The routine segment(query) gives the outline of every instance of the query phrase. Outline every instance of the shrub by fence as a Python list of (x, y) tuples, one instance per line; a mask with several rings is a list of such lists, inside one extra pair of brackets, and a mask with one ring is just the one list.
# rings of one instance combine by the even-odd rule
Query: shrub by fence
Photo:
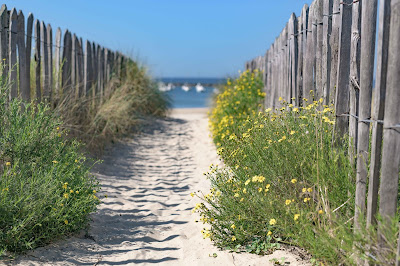
[[(333, 102), (336, 108), (336, 137), (338, 141), (348, 134), (352, 143), (349, 154), (357, 163), (356, 193), (355, 197), (356, 207), (354, 219), (354, 230), (360, 230), (360, 221), (366, 218), (367, 225), (377, 224), (377, 211), (383, 218), (383, 226), (397, 214), (399, 169), (400, 163), (400, 91), (399, 87), (400, 80), (400, 0), (380, 0), (379, 9), (377, 0), (315, 0), (309, 7), (305, 5), (299, 18), (293, 13), (284, 29), (264, 55), (256, 58), (246, 63), (246, 69), (253, 71), (257, 69), (264, 71), (264, 82), (266, 95), (265, 106), (274, 108), (279, 106), (278, 97), (282, 97), (288, 102), (298, 106), (306, 105), (302, 99), (323, 98), (325, 104)], [(377, 57), (375, 60), (376, 31), (378, 30)], [(376, 26), (378, 10), (379, 14), (378, 29)], [(375, 90), (372, 89), (375, 78)], [(374, 63), (377, 69), (374, 74)]]
[[(106, 93), (107, 84), (114, 75), (120, 76), (124, 74), (126, 63), (131, 60), (122, 53), (105, 48), (94, 42), (86, 41), (67, 30), (62, 33), (61, 29), (57, 28), (54, 39), (52, 26), (34, 18), (33, 14), (29, 14), (26, 20), (22, 11), (17, 12), (15, 8), (8, 10), (5, 4), (0, 8), (0, 56), (3, 62), (3, 77), (7, 77), (10, 85), (10, 99), (20, 97), (27, 102), (34, 98), (39, 102), (46, 101), (55, 105), (63, 97), (68, 96), (97, 98), (101, 100)], [(34, 42), (34, 47), (32, 50), (32, 42)]]

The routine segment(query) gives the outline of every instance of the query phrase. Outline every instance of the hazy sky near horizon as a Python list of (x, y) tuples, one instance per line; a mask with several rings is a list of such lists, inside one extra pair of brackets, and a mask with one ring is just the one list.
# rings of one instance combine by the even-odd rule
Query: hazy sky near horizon
[(156, 77), (224, 77), (235, 74), (243, 68), (245, 61), (264, 53), (283, 29), (292, 12), (299, 16), (304, 3), (310, 4), (312, 0), (281, 0), (277, 1), (265, 0), (123, 0), (116, 1), (94, 0), (81, 1), (76, 0), (62, 1), (38, 0), (3, 0), (9, 9), (15, 7), (22, 10), (26, 17), (31, 12), (37, 18), (51, 24), (54, 31), (58, 26), (63, 30), (67, 28), (78, 36), (100, 44), (114, 50), (119, 50), (132, 56), (147, 65), (152, 75)]

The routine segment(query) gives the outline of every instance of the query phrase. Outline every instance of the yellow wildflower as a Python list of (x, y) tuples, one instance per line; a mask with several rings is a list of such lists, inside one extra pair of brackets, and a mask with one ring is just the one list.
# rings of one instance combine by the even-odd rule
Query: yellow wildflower
[(11, 162), (6, 162), (5, 166), (6, 165), (7, 166), (11, 166)]
[(234, 197), (239, 197), (239, 193), (235, 193)]
[(245, 194), (247, 193), (247, 189), (245, 187), (243, 190), (244, 195)]
[(247, 181), (246, 179), (245, 185), (247, 186), (251, 181), (249, 178)]
[(68, 183), (66, 181), (63, 185), (63, 189), (67, 189)]
[(308, 189), (304, 188), (302, 190), (303, 193), (307, 192), (307, 190)]
[(293, 179), (292, 178), (291, 183), (295, 184), (297, 181), (297, 179)]
[(297, 132), (292, 130), (290, 133), (290, 135), (292, 135), (296, 133)]
[(70, 192), (71, 194), (75, 192), (71, 189)]
[(283, 98), (281, 97), (279, 97), (279, 101), (283, 101)]
[(235, 224), (232, 224), (231, 227), (233, 229), (237, 228), (236, 227)]
[(319, 214), (323, 214), (325, 212), (323, 210), (319, 210), (318, 212)]
[(244, 198), (242, 198), (241, 197), (240, 202), (243, 202), (244, 200)]
[(195, 193), (193, 192), (189, 194), (191, 195), (189, 196), (194, 197), (195, 195)]
[(64, 198), (68, 199), (69, 195), (68, 193), (64, 193), (63, 196)]
[(285, 203), (285, 205), (287, 205), (291, 204), (291, 200), (286, 200)]
[(59, 162), (55, 160), (51, 161), (55, 164), (57, 164)]
[(276, 223), (276, 219), (270, 219), (269, 224), (271, 225), (275, 225)]
[(258, 188), (258, 191), (261, 192), (263, 191), (263, 188)]
[(67, 226), (68, 224), (68, 220), (65, 220), (64, 222)]
[(307, 191), (311, 193), (312, 192), (312, 188), (308, 188)]
[(232, 238), (232, 241), (236, 241), (236, 237), (234, 235)]
[(272, 235), (272, 232), (270, 231), (269, 230), (267, 234), (268, 236)]
[(266, 187), (266, 189), (269, 189), (271, 185), (269, 184), (267, 184)]
[(294, 217), (294, 221), (297, 221), (299, 219), (300, 215), (301, 214), (295, 214)]

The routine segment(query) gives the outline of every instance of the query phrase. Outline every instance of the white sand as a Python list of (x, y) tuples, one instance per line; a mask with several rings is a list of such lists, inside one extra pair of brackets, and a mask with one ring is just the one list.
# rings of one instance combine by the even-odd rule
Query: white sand
[[(291, 265), (311, 265), (295, 255), (296, 251), (280, 250), (271, 255), (263, 257), (251, 254), (236, 254), (218, 250), (208, 239), (204, 240), (200, 232), (204, 224), (194, 222), (197, 217), (190, 211), (198, 200), (189, 197), (190, 192), (200, 190), (207, 192), (209, 188), (209, 182), (203, 175), (211, 163), (218, 164), (218, 159), (207, 129), (206, 109), (178, 109), (173, 111), (170, 118), (164, 120), (150, 121), (144, 133), (116, 145), (112, 149), (104, 159), (104, 163), (96, 168), (94, 172), (101, 181), (103, 189), (100, 195), (107, 194), (97, 213), (93, 214), (89, 235), (82, 234), (38, 249), (18, 258), (11, 265), (118, 265), (151, 264), (159, 263), (163, 265), (273, 265), (269, 260), (285, 258), (285, 262)], [(216, 252), (217, 257), (211, 257)]]

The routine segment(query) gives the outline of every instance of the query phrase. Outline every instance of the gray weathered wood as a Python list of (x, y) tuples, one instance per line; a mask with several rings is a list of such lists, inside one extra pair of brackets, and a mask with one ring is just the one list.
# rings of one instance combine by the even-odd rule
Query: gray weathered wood
[(372, 123), (371, 158), (370, 161), (370, 172), (368, 190), (367, 213), (367, 225), (376, 224), (376, 218), (378, 197), (379, 185), (379, 180), (381, 164), (381, 152), (382, 144), (383, 124), (377, 122), (377, 120), (383, 120), (384, 116), (386, 85), (388, 55), (389, 43), (390, 19), (390, 6), (391, 0), (381, 0), (380, 4), (378, 40), (376, 79), (376, 84), (375, 88), (373, 110), (371, 119), (376, 121)]
[(329, 86), (329, 90), (330, 98), (332, 97), (331, 101), (335, 102), (336, 89), (338, 68), (338, 60), (339, 44), (340, 22), (340, 0), (333, 0), (332, 19), (332, 29), (331, 34), (329, 39), (331, 50), (331, 64), (330, 71)]
[(304, 54), (306, 35), (306, 27), (304, 23), (304, 17), (307, 16), (307, 10), (308, 6), (306, 5), (305, 5), (302, 10), (300, 17), (298, 20), (298, 34), (299, 32), (298, 41), (298, 59), (297, 80), (297, 95), (298, 93), (297, 105), (302, 106), (303, 88), (303, 78), (304, 62), (304, 58), (305, 52)]
[(48, 69), (48, 79), (47, 77), (49, 92), (49, 101), (52, 102), (54, 97), (53, 94), (54, 94), (53, 89), (53, 45), (52, 32), (52, 28), (50, 24), (48, 24), (47, 29), (46, 44), (47, 42), (47, 53), (48, 55), (46, 64)]
[(316, 36), (314, 33), (313, 37), (317, 37), (315, 41), (314, 39), (316, 55), (315, 62), (315, 99), (321, 98), (323, 94), (323, 84), (322, 67), (323, 63), (322, 62), (323, 58), (322, 53), (323, 55), (323, 0), (315, 0), (314, 21), (313, 30), (317, 29), (316, 30)]
[(49, 71), (50, 71), (48, 62), (49, 58), (48, 59), (49, 51), (48, 53), (47, 33), (47, 29), (45, 24), (42, 20), (40, 25), (41, 29), (41, 33), (42, 49), (41, 53), (42, 57), (43, 68), (42, 75), (43, 98), (44, 101), (48, 102), (50, 101), (51, 93), (51, 89), (49, 85)]
[(35, 78), (36, 96), (36, 100), (40, 103), (42, 98), (41, 87), (41, 37), (40, 22), (39, 20), (35, 20), (34, 28), (35, 30), (35, 58), (34, 56), (35, 62)]
[[(8, 68), (9, 61), (8, 63), (9, 57), (9, 32), (6, 30), (2, 30), (0, 33), (0, 58), (3, 66), (3, 71), (2, 73), (3, 77), (8, 77), (8, 72), (9, 66)], [(7, 5), (3, 4), (0, 10), (0, 18), (1, 28), (4, 29), (8, 29), (10, 21), (9, 20), (9, 15), (7, 9)]]
[(323, 40), (322, 45), (323, 43), (322, 56), (322, 89), (324, 101), (325, 104), (328, 105), (330, 101), (330, 90), (331, 64), (331, 53), (330, 38), (332, 30), (332, 18), (333, 4), (333, 0), (323, 0)]
[(62, 33), (60, 28), (57, 28), (55, 43), (54, 56), (54, 66), (55, 64), (54, 71), (54, 76), (55, 92), (56, 98), (60, 97), (61, 79), (61, 74), (60, 70), (61, 66), (61, 38)]
[(31, 66), (32, 46), (32, 33), (33, 27), (34, 17), (32, 13), (29, 13), (27, 20), (26, 37), (26, 67), (27, 65), (26, 74), (26, 78), (29, 89), (30, 94), (29, 97), (34, 94), (33, 93), (31, 83)]
[(78, 93), (77, 88), (77, 50), (77, 42), (78, 42), (77, 38), (75, 34), (73, 34), (72, 36), (72, 40), (71, 61), (71, 92), (72, 97), (77, 97)]
[(98, 72), (98, 68), (97, 64), (98, 60), (97, 51), (97, 46), (93, 41), (92, 48), (92, 92), (93, 90), (92, 95), (95, 102), (95, 98), (97, 94), (98, 96), (97, 89)]
[(64, 35), (63, 42), (63, 46), (62, 69), (62, 85), (63, 95), (65, 91), (70, 91), (71, 83), (71, 67), (72, 47), (72, 40), (70, 32), (67, 30), (65, 30)]
[(82, 38), (80, 38), (79, 40), (78, 38), (77, 46), (78, 50), (77, 51), (77, 69), (78, 89), (78, 94), (79, 98), (83, 97), (84, 95), (84, 74), (83, 53), (83, 49)]
[(352, 115), (349, 119), (349, 136), (351, 144), (349, 148), (350, 159), (353, 161), (357, 153), (358, 133), (358, 119), (353, 116), (358, 116), (359, 104), (359, 92), (360, 70), (361, 46), (361, 39), (360, 35), (361, 31), (361, 22), (362, 2), (356, 2), (351, 6), (353, 7), (352, 16), (352, 36), (351, 36), (350, 75), (349, 91), (350, 93), (349, 104), (350, 114)]
[[(289, 37), (290, 62), (289, 69), (289, 85), (290, 91), (289, 102), (293, 103), (294, 105), (298, 105), (299, 100), (298, 102), (297, 81), (298, 56), (298, 36), (297, 38), (298, 32), (297, 17), (293, 12), (289, 21), (289, 30), (290, 28)], [(294, 98), (296, 100), (291, 100)]]
[(21, 98), (25, 101), (30, 102), (30, 82), (29, 78), (27, 74), (30, 68), (27, 64), (26, 56), (27, 57), (26, 53), (25, 36), (25, 18), (23, 12), (19, 11), (17, 21), (17, 43), (18, 53), (19, 75), (19, 90)]
[(335, 105), (336, 115), (337, 115), (335, 127), (335, 136), (336, 140), (340, 140), (348, 133), (349, 121), (349, 86), (350, 60), (349, 62), (351, 47), (349, 40), (351, 39), (352, 13), (352, 8), (351, 6), (352, 0), (343, 0), (345, 4), (341, 6), (340, 23), (341, 25), (339, 33), (339, 48), (338, 55), (337, 78), (337, 83), (336, 93), (335, 100), (336, 98)]
[(377, 4), (378, 0), (369, 0), (363, 3), (362, 14), (361, 43), (360, 77), (360, 96), (359, 117), (358, 132), (357, 165), (356, 184), (355, 211), (354, 226), (355, 230), (360, 230), (360, 217), (365, 215), (365, 208), (368, 170), (369, 156), (369, 134), (370, 130), (369, 123), (362, 122), (371, 118), (371, 105), (372, 93), (375, 52), (377, 9)]
[(400, 98), (400, 88), (399, 90), (400, 79), (400, 0), (391, 0), (391, 14), (389, 42), (388, 61), (387, 79), (384, 127), (382, 155), (382, 168), (380, 190), (379, 212), (383, 219), (383, 226), (390, 226), (390, 219), (394, 217), (397, 211), (398, 195), (398, 186), (400, 159), (400, 110), (399, 106)]
[(92, 47), (91, 43), (88, 41), (87, 40), (85, 45), (84, 60), (84, 88), (85, 96), (89, 97), (87, 96), (91, 95), (89, 93), (91, 88), (92, 80), (92, 52), (91, 54)]
[(17, 26), (18, 20), (17, 22), (18, 18), (17, 12), (15, 8), (13, 8), (10, 14), (10, 19), (9, 42), (9, 72), (10, 94), (10, 100), (15, 98), (18, 97), (18, 91), (17, 70), (17, 32), (18, 28)]
[[(314, 2), (309, 6), (308, 19), (306, 45), (306, 49), (304, 69), (304, 86), (303, 84), (304, 92), (304, 98), (305, 98), (310, 101), (313, 99), (311, 99), (310, 90), (314, 90), (313, 73), (314, 64), (315, 58), (315, 54), (313, 38), (312, 32), (309, 32), (312, 30), (312, 26), (314, 18)], [(306, 101), (303, 105), (307, 105)]]

